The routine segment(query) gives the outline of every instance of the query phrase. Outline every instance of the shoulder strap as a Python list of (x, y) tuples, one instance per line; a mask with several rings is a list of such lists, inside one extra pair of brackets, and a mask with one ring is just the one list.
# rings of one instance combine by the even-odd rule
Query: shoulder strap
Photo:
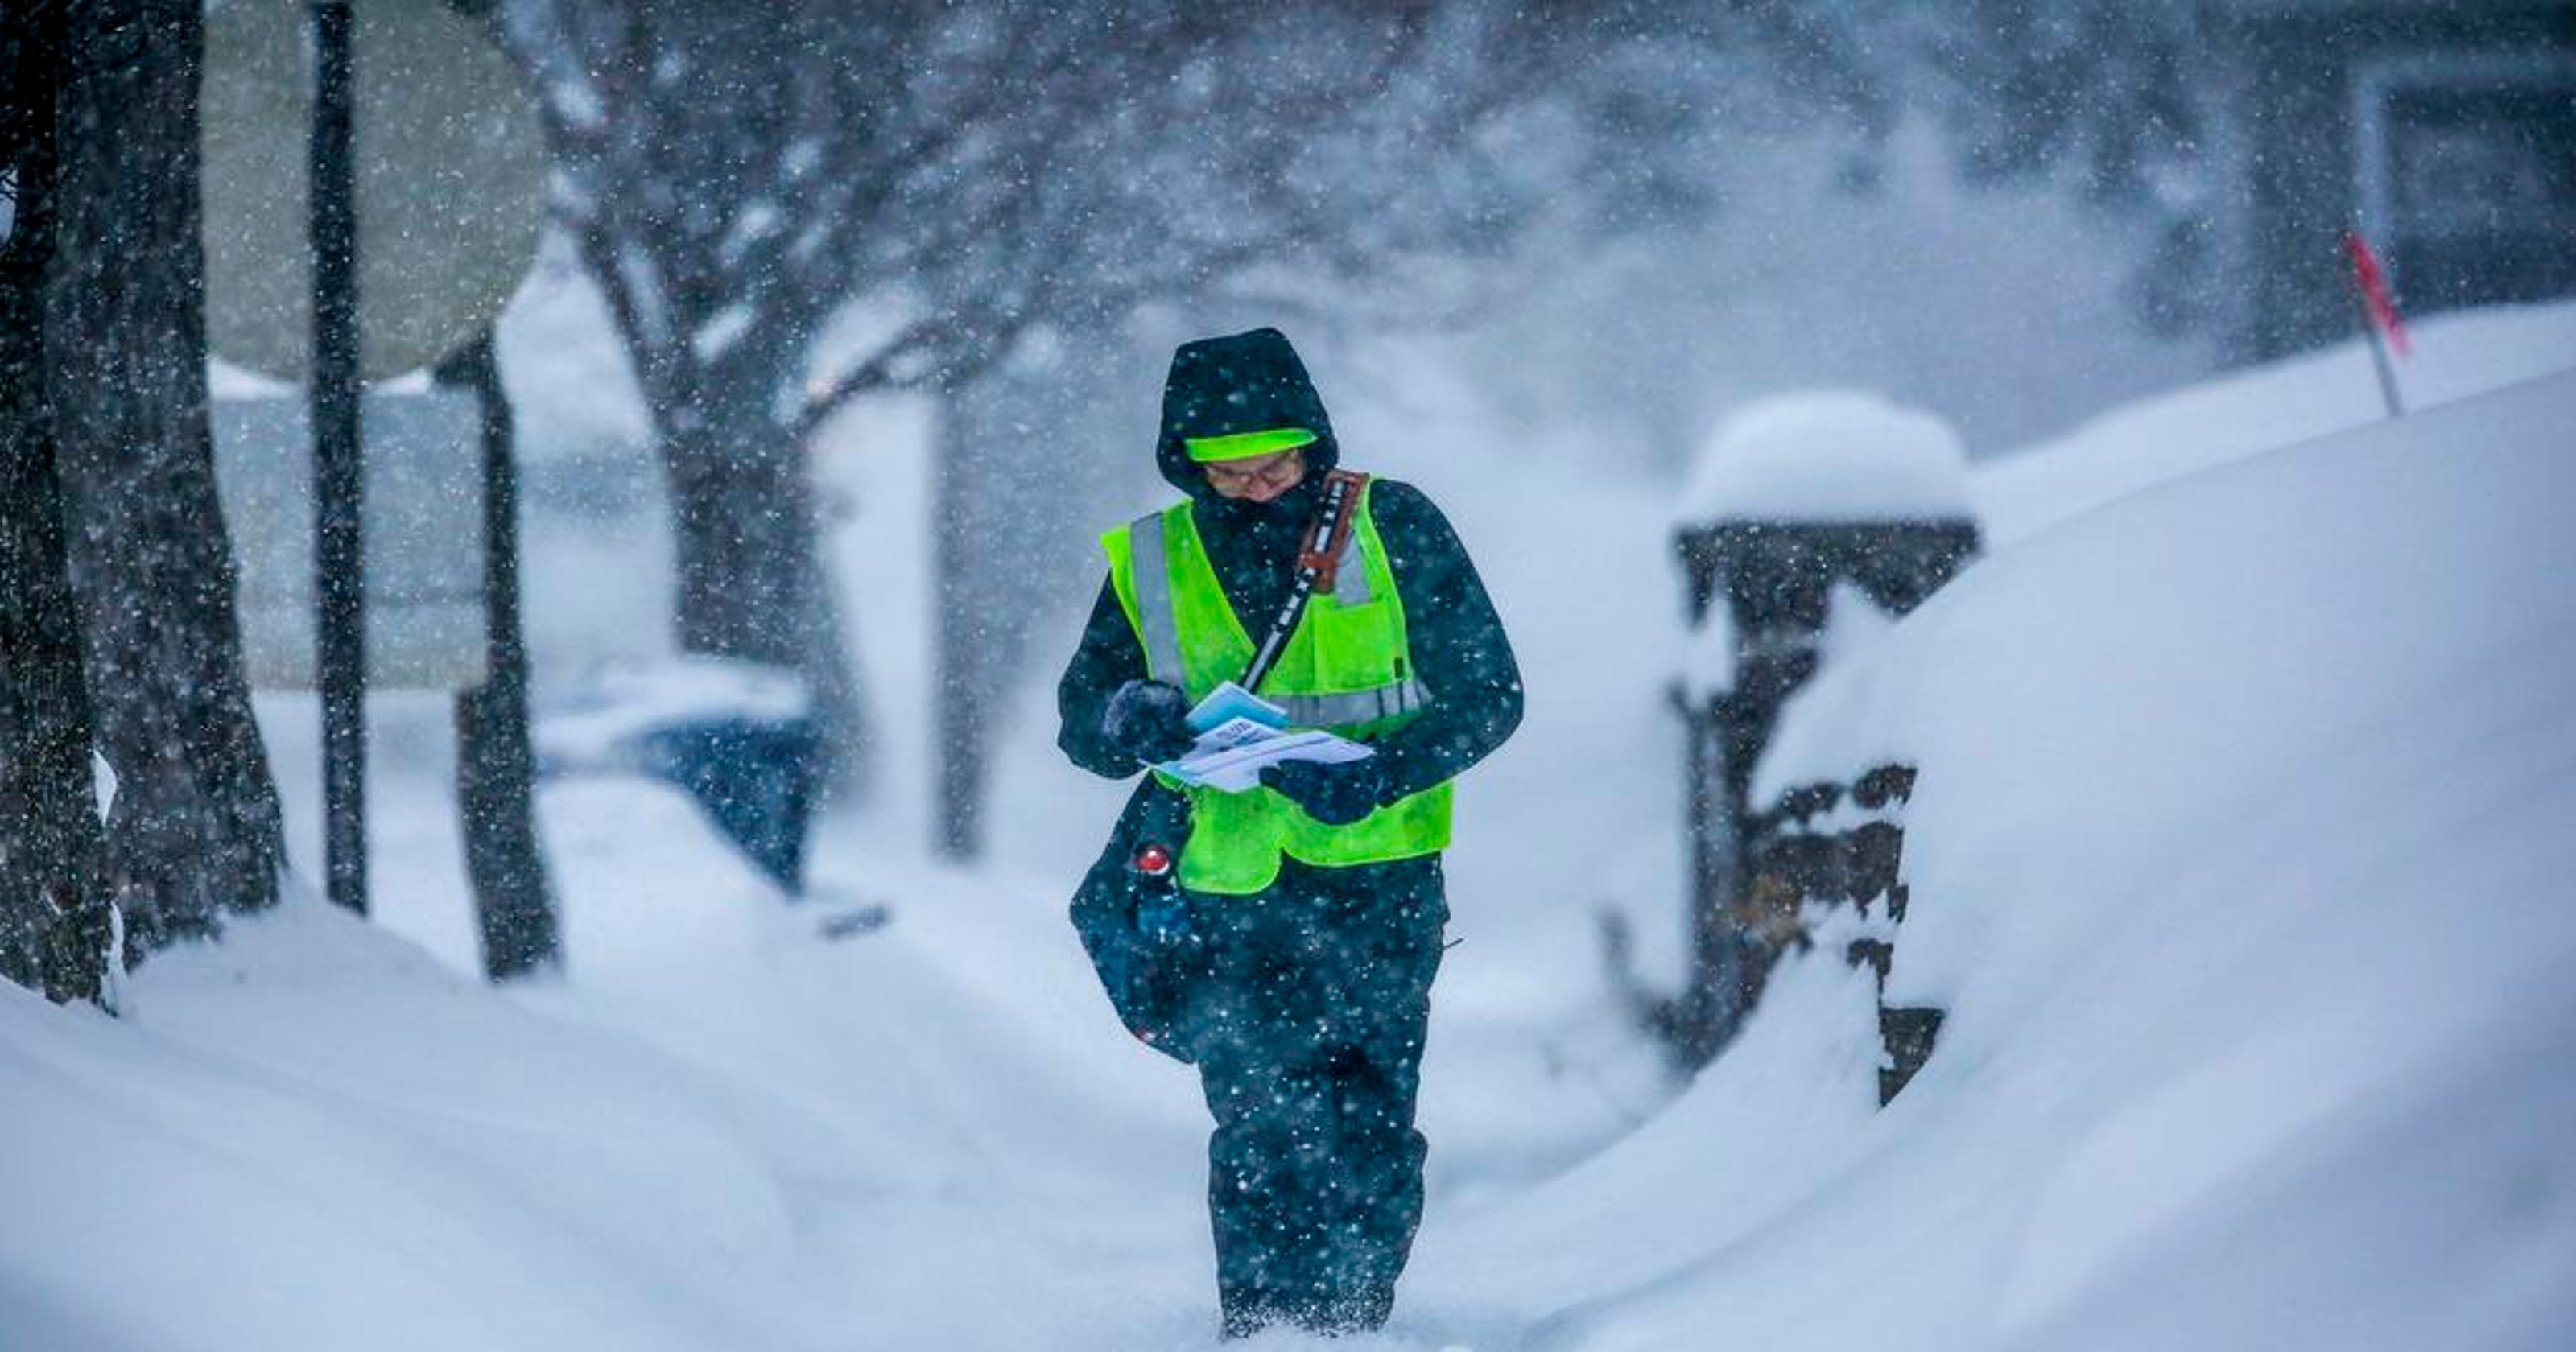
[(1314, 517), (1303, 533), (1293, 584), (1239, 683), (1246, 691), (1255, 691), (1275, 662), (1298, 623), (1309, 599), (1318, 586), (1332, 586), (1338, 560), (1347, 544), (1361, 490), (1369, 476), (1359, 472), (1336, 469), (1329, 473)]

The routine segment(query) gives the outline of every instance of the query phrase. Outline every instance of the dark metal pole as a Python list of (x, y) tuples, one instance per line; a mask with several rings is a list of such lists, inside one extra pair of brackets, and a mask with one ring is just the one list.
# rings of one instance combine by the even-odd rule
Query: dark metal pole
[(2367, 295), (2356, 282), (2353, 295), (2358, 324), (2366, 340), (2388, 417), (2393, 420), (2404, 416), (2404, 406), (2391, 360), (2380, 328), (2373, 315)]
[(352, 9), (347, 0), (313, 0), (310, 9), (315, 58), (313, 123), (310, 147), (310, 235), (313, 252), (313, 355), (310, 391), (316, 513), (317, 681), (322, 709), (326, 890), (332, 901), (362, 915), (368, 912), (365, 809), (365, 642), (361, 420), (354, 167)]
[(2387, 414), (2392, 420), (2403, 416), (2403, 402), (2386, 344), (2389, 335), (2383, 333), (2383, 320), (2392, 335), (2397, 321), (2394, 302), (2388, 291), (2387, 277), (2364, 235), (2357, 226), (2343, 232), (2341, 248), (2348, 265), (2347, 276), (2359, 329), (2367, 342)]

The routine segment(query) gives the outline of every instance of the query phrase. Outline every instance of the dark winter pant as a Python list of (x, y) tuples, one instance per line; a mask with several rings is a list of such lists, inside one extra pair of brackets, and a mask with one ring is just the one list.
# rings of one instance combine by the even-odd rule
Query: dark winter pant
[(1425, 1140), (1414, 1128), (1419, 1066), (1446, 911), (1438, 856), (1329, 870), (1288, 863), (1272, 889), (1251, 898), (1193, 898), (1194, 923), (1210, 938), (1209, 971), (1192, 998), (1189, 1037), (1216, 1126), (1210, 1145), (1210, 1201), (1226, 1333), (1237, 1336), (1280, 1321), (1329, 1332), (1376, 1328), (1386, 1318), (1422, 1212)]

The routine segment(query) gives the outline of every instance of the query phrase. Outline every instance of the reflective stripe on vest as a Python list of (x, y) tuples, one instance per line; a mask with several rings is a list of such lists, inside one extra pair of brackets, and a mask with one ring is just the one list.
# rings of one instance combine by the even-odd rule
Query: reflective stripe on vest
[(1397, 682), (1365, 690), (1313, 696), (1297, 695), (1267, 697), (1287, 710), (1291, 725), (1303, 727), (1326, 727), (1366, 723), (1408, 714), (1429, 706), (1428, 693), (1418, 680), (1408, 677)]
[[(1335, 563), (1335, 583), (1332, 594), (1337, 603), (1347, 606), (1363, 605), (1372, 598), (1367, 569), (1360, 553), (1359, 532), (1355, 529), (1346, 533), (1344, 545)], [(1322, 720), (1317, 723), (1344, 720)]]
[(1150, 678), (1181, 688), (1187, 684), (1171, 591), (1161, 512), (1138, 517), (1129, 527), (1133, 556), (1145, 562), (1133, 569), (1133, 584), (1141, 639)]

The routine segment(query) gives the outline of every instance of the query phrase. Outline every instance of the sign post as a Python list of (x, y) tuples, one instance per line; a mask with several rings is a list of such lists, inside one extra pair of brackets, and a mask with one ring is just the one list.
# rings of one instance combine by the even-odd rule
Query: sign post
[(326, 891), (331, 901), (363, 916), (368, 911), (365, 806), (365, 723), (366, 659), (356, 200), (353, 146), (353, 15), (348, 0), (312, 0), (310, 18), (315, 60), (310, 162), (309, 230), (312, 253), (312, 376), (309, 389), (314, 460), (317, 672), (322, 717)]
[(483, 678), (483, 625), (456, 623), (461, 610), (483, 614), (475, 567), (458, 587), (446, 546), (480, 532), (426, 533), (419, 525), (469, 502), (470, 457), (422, 470), (423, 451), (468, 451), (471, 433), (423, 447), (461, 401), (446, 392), (367, 394), (365, 383), (425, 369), (486, 333), (532, 265), (543, 220), (545, 149), (536, 106), (482, 22), (447, 0), (226, 0), (209, 11), (201, 92), (209, 346), (234, 367), (304, 385), (305, 428), (294, 428), (283, 399), (232, 398), (230, 423), (289, 441), (290, 467), (266, 445), (242, 447), (270, 472), (228, 481), (229, 497), (291, 508), (262, 559), (280, 568), (244, 570), (252, 632), (273, 632), (314, 662), (279, 661), (289, 689), (309, 680), (321, 700), (326, 894), (353, 911), (366, 912), (365, 704), (368, 687), (446, 688)]
[(2409, 355), (2409, 345), (2401, 319), (2378, 258), (2359, 230), (2346, 230), (2342, 243), (2350, 268), (2358, 324), (2366, 338), (2389, 418), (2402, 417), (2404, 408), (2389, 349), (2393, 347), (2398, 356)]

